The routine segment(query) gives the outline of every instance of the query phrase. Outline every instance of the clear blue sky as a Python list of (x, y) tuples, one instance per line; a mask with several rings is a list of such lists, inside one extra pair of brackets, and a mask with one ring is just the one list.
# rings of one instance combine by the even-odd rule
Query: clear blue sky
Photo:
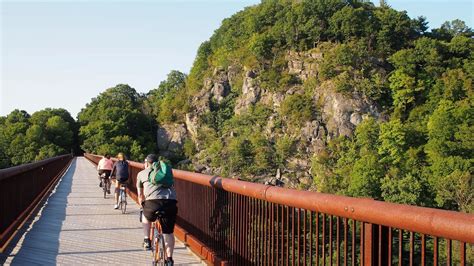
[[(87, 0), (65, 1), (26, 1), (0, 0), (0, 48), (1, 52), (0, 77), (0, 115), (6, 115), (16, 108), (25, 110), (30, 113), (49, 107), (66, 109), (74, 116), (94, 97), (106, 89), (120, 83), (127, 83), (140, 92), (146, 92), (155, 87), (164, 79), (169, 71), (175, 69), (188, 73), (199, 45), (210, 37), (223, 19), (248, 6), (260, 2), (255, 0), (159, 1), (93, 1)], [(425, 15), (431, 28), (439, 27), (444, 20), (463, 19), (469, 26), (473, 28), (473, 0), (417, 0), (387, 0), (388, 4), (398, 10), (406, 10), (411, 17)]]

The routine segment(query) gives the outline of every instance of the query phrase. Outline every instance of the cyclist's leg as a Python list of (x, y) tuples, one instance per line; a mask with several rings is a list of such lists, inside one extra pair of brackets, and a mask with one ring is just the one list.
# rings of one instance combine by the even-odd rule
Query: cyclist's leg
[(143, 205), (142, 223), (143, 229), (144, 239), (146, 239), (149, 241), (153, 239), (150, 239), (150, 234), (152, 223), (152, 222), (156, 220), (156, 212), (160, 206), (155, 200), (146, 200)]
[(150, 209), (149, 203), (147, 204), (146, 205), (147, 201), (144, 202), (142, 217), (142, 224), (143, 228), (144, 238), (148, 238), (150, 235), (150, 230), (151, 222), (149, 221), (154, 221), (155, 216), (154, 218), (153, 210)]
[(105, 174), (106, 179), (104, 180), (107, 182), (105, 182), (107, 186), (107, 191), (110, 195), (111, 180), (110, 173), (111, 175), (111, 170), (106, 170), (105, 172), (106, 176)]
[(175, 238), (173, 233), (169, 234), (163, 234), (165, 244), (166, 248), (166, 253), (167, 259), (172, 259), (172, 257), (174, 250), (175, 242)]
[(164, 204), (163, 205), (163, 209), (166, 213), (166, 217), (158, 218), (162, 227), (164, 239), (166, 247), (166, 254), (168, 259), (172, 261), (172, 256), (174, 251), (175, 241), (174, 234), (174, 230), (176, 219), (177, 211), (176, 200), (163, 200)]
[(102, 170), (99, 170), (98, 172), (99, 186), (100, 188), (102, 185), (102, 172), (103, 174)]
[(115, 207), (113, 208), (118, 209), (118, 202), (120, 190), (120, 183), (116, 178), (115, 181)]

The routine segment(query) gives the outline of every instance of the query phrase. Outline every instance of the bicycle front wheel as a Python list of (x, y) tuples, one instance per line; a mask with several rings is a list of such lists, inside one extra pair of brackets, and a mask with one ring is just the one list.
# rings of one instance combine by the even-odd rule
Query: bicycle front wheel
[(122, 203), (122, 208), (121, 211), (122, 209), (122, 214), (125, 214), (126, 212), (127, 202), (126, 201)]
[(126, 196), (126, 194), (122, 189), (121, 194), (122, 192), (121, 197), (121, 206), (122, 214), (125, 214), (127, 205)]

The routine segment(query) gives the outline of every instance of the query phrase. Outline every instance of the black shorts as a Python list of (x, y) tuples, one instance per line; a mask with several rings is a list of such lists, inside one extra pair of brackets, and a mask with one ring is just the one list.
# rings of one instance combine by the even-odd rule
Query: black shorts
[(116, 183), (117, 182), (122, 185), (127, 185), (128, 183), (128, 179), (116, 179)]
[[(178, 210), (177, 205), (177, 200), (159, 199), (155, 199), (153, 200), (145, 200), (143, 208), (143, 213), (147, 220), (151, 222), (155, 221), (158, 218), (162, 228), (163, 233), (170, 234), (174, 232), (174, 228), (177, 214)], [(165, 214), (164, 217), (157, 217), (156, 212), (159, 210), (164, 211)]]
[(102, 174), (105, 173), (105, 178), (109, 178), (111, 173), (111, 170), (102, 170), (102, 169), (98, 171), (99, 176), (100, 178)]

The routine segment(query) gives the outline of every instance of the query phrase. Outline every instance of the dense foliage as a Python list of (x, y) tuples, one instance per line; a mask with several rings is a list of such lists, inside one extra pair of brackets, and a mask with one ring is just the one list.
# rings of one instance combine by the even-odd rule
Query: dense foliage
[(81, 148), (88, 153), (103, 154), (108, 153), (114, 155), (122, 151), (129, 159), (140, 161), (149, 153), (154, 151), (156, 145), (155, 136), (155, 123), (153, 119), (145, 114), (143, 102), (145, 97), (140, 95), (132, 88), (127, 85), (120, 84), (116, 86), (108, 89), (90, 102), (86, 106), (78, 115), (78, 122), (80, 125), (79, 136), (81, 140)]
[(313, 172), (318, 189), (327, 192), (369, 197), (396, 202), (463, 210), (467, 212), (474, 212), (473, 199), (474, 194), (472, 177), (474, 154), (474, 109), (473, 78), (474, 40), (459, 32), (450, 37), (450, 41), (434, 38), (420, 37), (408, 48), (399, 50), (389, 57), (389, 61), (393, 67), (387, 82), (393, 100), (390, 109), (390, 120), (383, 122), (378, 122), (373, 119), (367, 119), (357, 127), (354, 138), (342, 138), (332, 141), (325, 152), (314, 157)]
[(0, 117), (0, 168), (4, 168), (40, 160), (63, 154), (70, 153), (77, 149), (77, 126), (75, 121), (67, 111), (63, 109), (52, 109), (48, 108), (34, 113), (30, 116), (27, 112), (18, 110), (13, 111), (5, 117)]
[(145, 103), (146, 108), (151, 115), (155, 117), (155, 120), (159, 123), (167, 123), (174, 122), (178, 120), (183, 120), (182, 114), (187, 111), (187, 104), (183, 88), (184, 88), (186, 79), (187, 76), (184, 73), (174, 70), (168, 74), (167, 79), (161, 82), (157, 88), (149, 91), (146, 98)]

